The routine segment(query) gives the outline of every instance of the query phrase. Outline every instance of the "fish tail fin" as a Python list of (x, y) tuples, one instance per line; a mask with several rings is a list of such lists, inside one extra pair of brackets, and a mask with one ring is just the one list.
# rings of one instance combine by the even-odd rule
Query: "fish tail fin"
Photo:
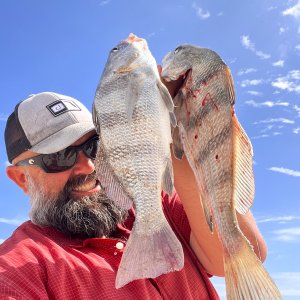
[(181, 244), (172, 230), (169, 224), (166, 221), (159, 230), (153, 234), (146, 234), (136, 231), (134, 227), (127, 242), (121, 261), (117, 274), (115, 286), (119, 288), (134, 280), (145, 278), (154, 278), (160, 275), (173, 271), (177, 271), (183, 268), (184, 261), (183, 252)]
[(260, 261), (252, 250), (248, 241), (244, 240), (241, 248), (237, 255), (224, 255), (225, 283), (226, 281), (226, 293), (227, 299), (232, 300), (248, 299), (255, 300), (277, 300), (282, 299), (280, 292)]

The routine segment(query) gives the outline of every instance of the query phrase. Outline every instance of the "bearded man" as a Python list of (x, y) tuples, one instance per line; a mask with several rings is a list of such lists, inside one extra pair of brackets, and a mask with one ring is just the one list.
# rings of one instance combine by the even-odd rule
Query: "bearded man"
[[(185, 158), (181, 161), (173, 160), (176, 192), (171, 196), (162, 193), (162, 208), (167, 219), (182, 245), (184, 253), (184, 266), (182, 270), (165, 274), (155, 278), (136, 280), (119, 289), (115, 288), (116, 273), (133, 224), (135, 215), (134, 210), (124, 211), (105, 195), (95, 174), (95, 161), (98, 144), (98, 140), (90, 113), (84, 105), (74, 98), (50, 92), (45, 92), (31, 96), (18, 104), (8, 119), (5, 131), (5, 140), (8, 158), (11, 165), (7, 167), (7, 174), (29, 197), (31, 202), (30, 219), (17, 228), (10, 238), (3, 242), (0, 247), (0, 299), (141, 299), (145, 300), (168, 299), (220, 299), (208, 278), (212, 275), (224, 276), (221, 244), (216, 234), (211, 234), (207, 225), (198, 196), (194, 176)], [(238, 216), (241, 229), (253, 245), (261, 260), (266, 258), (266, 246), (250, 212), (243, 216)]]

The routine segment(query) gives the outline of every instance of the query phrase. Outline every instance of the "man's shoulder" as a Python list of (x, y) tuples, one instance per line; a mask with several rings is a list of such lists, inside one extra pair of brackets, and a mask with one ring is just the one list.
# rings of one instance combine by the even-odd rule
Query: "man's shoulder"
[(69, 243), (70, 243), (70, 239), (55, 229), (50, 227), (41, 227), (34, 224), (30, 221), (26, 221), (17, 228), (10, 237), (3, 242), (0, 246), (0, 257), (3, 259), (15, 259), (19, 257), (23, 257), (27, 259), (34, 259), (38, 254), (42, 252), (44, 253), (51, 250), (51, 248), (58, 247), (63, 247)]

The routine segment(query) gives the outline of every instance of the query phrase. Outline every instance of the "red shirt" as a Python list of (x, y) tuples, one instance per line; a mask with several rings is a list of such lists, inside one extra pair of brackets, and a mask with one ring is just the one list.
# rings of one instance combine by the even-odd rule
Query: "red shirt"
[(72, 239), (51, 227), (42, 228), (29, 221), (22, 224), (0, 247), (0, 299), (36, 299), (40, 300), (47, 299), (109, 299), (118, 300), (137, 299), (148, 300), (169, 299), (176, 300), (219, 299), (219, 298), (208, 277), (189, 245), (190, 227), (182, 206), (176, 193), (172, 198), (163, 193), (163, 207), (165, 215), (182, 244), (185, 258), (184, 268), (180, 271), (164, 274), (154, 279), (146, 279), (136, 280), (119, 289), (115, 288), (116, 275), (126, 240), (127, 240), (134, 221), (134, 214), (132, 210), (123, 228), (119, 225), (115, 238)]

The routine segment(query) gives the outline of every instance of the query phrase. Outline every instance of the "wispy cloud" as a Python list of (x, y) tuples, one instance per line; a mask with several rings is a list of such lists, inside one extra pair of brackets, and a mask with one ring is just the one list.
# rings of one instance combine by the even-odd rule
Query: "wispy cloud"
[(283, 27), (280, 27), (279, 30), (279, 34), (283, 34), (287, 29)]
[(241, 37), (241, 42), (244, 47), (249, 50), (255, 53), (259, 58), (264, 59), (268, 59), (272, 56), (270, 54), (266, 54), (261, 51), (256, 49), (255, 46), (255, 44), (250, 40), (249, 36), (244, 35), (242, 36)]
[(290, 169), (281, 167), (272, 167), (268, 169), (268, 170), (276, 172), (282, 173), (286, 175), (297, 177), (300, 177), (300, 171)]
[(295, 92), (299, 94), (300, 94), (300, 70), (290, 70), (286, 76), (279, 77), (274, 80), (271, 84), (274, 87), (291, 92)]
[(147, 35), (147, 39), (149, 39), (155, 36), (157, 34), (155, 32), (151, 32), (151, 33)]
[(294, 107), (294, 109), (297, 113), (300, 118), (300, 107), (298, 105), (294, 105), (293, 109)]
[(248, 80), (247, 78), (247, 80), (243, 80), (240, 85), (243, 87), (251, 86), (255, 86), (263, 83), (263, 80), (259, 79)]
[(289, 119), (283, 118), (271, 118), (269, 119), (263, 120), (252, 123), (255, 124), (261, 124), (276, 123), (293, 124), (296, 122), (294, 121)]
[(289, 103), (287, 102), (277, 102), (269, 101), (261, 102), (257, 102), (253, 100), (248, 100), (250, 101), (245, 101), (245, 104), (258, 108), (261, 107), (271, 107), (269, 108), (276, 106), (289, 106)]
[(300, 220), (300, 217), (296, 216), (277, 216), (279, 217), (274, 217), (259, 219), (256, 220), (258, 224), (259, 223), (264, 223), (275, 222), (280, 223), (287, 222), (291, 221)]
[(8, 118), (8, 115), (3, 113), (0, 113), (0, 121), (5, 121), (6, 122)]
[(300, 272), (281, 272), (279, 273), (272, 273), (271, 276), (274, 279), (278, 286), (281, 293), (285, 300), (286, 299), (290, 299), (289, 297), (293, 297), (294, 300), (296, 296), (298, 300), (299, 299), (300, 293)]
[(300, 227), (290, 227), (292, 228), (287, 228), (273, 231), (273, 232), (276, 236), (275, 238), (276, 240), (285, 241), (300, 241)]
[(271, 64), (275, 67), (283, 67), (285, 62), (283, 61), (285, 60), (279, 60)]
[(300, 127), (295, 128), (293, 129), (293, 133), (298, 134), (300, 133)]
[(262, 94), (263, 93), (256, 91), (250, 90), (246, 92), (249, 94), (255, 96), (261, 96)]
[(99, 5), (102, 6), (109, 4), (111, 1), (112, 0), (104, 0), (100, 2)]
[(245, 68), (247, 69), (242, 69), (236, 74), (239, 76), (240, 76), (251, 73), (258, 71), (254, 68)]
[(297, 1), (299, 2), (295, 5), (291, 7), (290, 7), (282, 12), (283, 15), (285, 16), (289, 15), (294, 17), (297, 18), (300, 16), (300, 0)]
[(196, 15), (201, 19), (204, 20), (209, 18), (210, 17), (210, 13), (209, 11), (205, 11), (194, 2), (192, 5), (192, 8), (196, 11)]
[(295, 46), (295, 49), (298, 51), (300, 51), (300, 44), (299, 44)]
[(11, 165), (9, 162), (10, 161), (5, 161), (4, 163), (5, 167), (7, 167)]
[(0, 218), (0, 223), (4, 223), (9, 225), (13, 225), (17, 226), (21, 224), (28, 219), (22, 218), (14, 218), (10, 219), (4, 218)]

